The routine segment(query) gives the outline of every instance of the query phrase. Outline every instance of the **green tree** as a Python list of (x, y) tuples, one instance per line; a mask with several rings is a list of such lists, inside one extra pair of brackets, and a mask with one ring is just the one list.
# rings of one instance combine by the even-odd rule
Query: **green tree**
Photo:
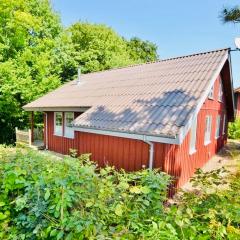
[(157, 50), (157, 45), (149, 41), (144, 41), (136, 37), (133, 38), (131, 38), (127, 43), (131, 58), (135, 60), (136, 61), (146, 62), (155, 61), (158, 59)]
[(130, 64), (142, 63), (156, 60), (158, 58), (157, 51), (157, 46), (149, 41), (143, 41), (137, 37), (133, 38), (129, 41), (125, 39), (119, 35), (113, 30), (105, 25), (101, 24), (94, 24), (83, 22), (77, 22), (71, 26), (68, 30), (73, 44), (75, 49), (75, 59), (82, 68), (82, 70), (84, 73), (104, 70), (116, 67), (126, 66)]
[(221, 12), (220, 17), (224, 23), (232, 22), (233, 23), (240, 23), (240, 8), (239, 6), (235, 6), (235, 7), (228, 8), (224, 8)]
[(94, 24), (78, 22), (74, 24), (69, 28), (70, 36), (75, 49), (76, 54), (75, 59), (82, 68), (82, 72), (86, 73), (95, 71), (99, 71), (116, 67), (132, 64), (135, 62), (130, 56), (128, 50), (125, 40), (109, 27), (101, 24)]
[(6, 0), (1, 2), (0, 7), (0, 101), (0, 142), (14, 142), (14, 126), (24, 127), (28, 123), (27, 114), (22, 110), (22, 106), (28, 102), (59, 86), (61, 82), (60, 76), (62, 69), (58, 59), (63, 55), (61, 47), (63, 35), (59, 17), (52, 10), (48, 0), (33, 0), (29, 1), (19, 0)]

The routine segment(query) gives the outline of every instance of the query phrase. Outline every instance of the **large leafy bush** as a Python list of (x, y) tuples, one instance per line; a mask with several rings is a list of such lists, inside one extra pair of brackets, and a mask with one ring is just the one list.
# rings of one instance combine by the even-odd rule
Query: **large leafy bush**
[(234, 121), (236, 122), (230, 123), (229, 122), (228, 130), (228, 134), (229, 138), (234, 139), (240, 139), (240, 120), (239, 118)]
[(135, 173), (127, 173), (123, 171), (117, 172), (113, 168), (109, 167), (97, 169), (95, 165), (89, 161), (87, 156), (83, 156), (79, 159), (69, 158), (62, 160), (53, 159), (38, 153), (30, 151), (17, 151), (1, 148), (0, 171), (0, 204), (1, 208), (0, 213), (0, 239), (11, 239), (105, 239), (120, 238), (131, 239), (141, 235), (143, 231), (147, 231), (152, 224), (151, 220), (153, 216), (160, 216), (163, 212), (163, 203), (166, 199), (167, 187), (169, 180), (169, 176), (163, 173), (156, 171), (143, 170)]
[(193, 192), (183, 192), (174, 204), (169, 205), (166, 199), (167, 189), (170, 179), (168, 175), (157, 171), (144, 170), (133, 173), (127, 173), (123, 171), (116, 171), (110, 167), (98, 169), (96, 165), (90, 162), (87, 155), (83, 156), (79, 159), (73, 158), (57, 159), (36, 152), (0, 147), (0, 239), (112, 239), (152, 239), (168, 240), (197, 239), (226, 239), (233, 240), (240, 239), (240, 172), (236, 166), (237, 173), (230, 176), (222, 169), (204, 173), (199, 170), (196, 177), (191, 180), (196, 188)]

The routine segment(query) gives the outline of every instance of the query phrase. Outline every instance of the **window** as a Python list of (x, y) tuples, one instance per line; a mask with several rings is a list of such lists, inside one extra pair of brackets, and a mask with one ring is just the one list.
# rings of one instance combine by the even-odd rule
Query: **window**
[(74, 113), (72, 112), (65, 112), (65, 121), (64, 121), (65, 123), (64, 136), (70, 138), (74, 138), (74, 129), (72, 127), (72, 123), (74, 119)]
[(219, 86), (218, 97), (218, 101), (222, 102), (223, 100), (223, 92), (222, 81), (220, 78)]
[(208, 98), (210, 99), (214, 99), (214, 85), (213, 85), (209, 93)]
[(195, 118), (193, 122), (193, 123), (190, 133), (190, 146), (189, 153), (192, 154), (195, 152), (196, 152), (196, 139), (197, 123), (197, 118)]
[(212, 116), (208, 115), (207, 114), (205, 121), (205, 129), (204, 144), (206, 145), (210, 143), (211, 141), (211, 130), (212, 120)]
[(220, 135), (220, 123), (221, 119), (220, 115), (218, 115), (216, 121), (216, 127), (215, 134), (215, 138), (218, 138)]
[(226, 116), (224, 113), (223, 118), (222, 132), (223, 136), (225, 133), (225, 129), (226, 125), (225, 127), (226, 123)]
[(63, 122), (62, 116), (62, 112), (54, 112), (54, 134), (60, 136), (62, 136), (63, 132), (63, 126), (62, 122)]

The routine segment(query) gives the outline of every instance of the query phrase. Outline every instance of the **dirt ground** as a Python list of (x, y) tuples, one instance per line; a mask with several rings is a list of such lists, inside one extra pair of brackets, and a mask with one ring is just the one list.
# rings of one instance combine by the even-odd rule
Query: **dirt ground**
[[(224, 148), (216, 155), (209, 160), (202, 168), (203, 172), (208, 172), (214, 170), (216, 170), (223, 167), (227, 169), (230, 173), (234, 173), (236, 171), (237, 167), (240, 163), (240, 141), (238, 140), (228, 140), (228, 142)], [(182, 190), (189, 191), (191, 191), (193, 188), (190, 182), (187, 182), (182, 188)]]

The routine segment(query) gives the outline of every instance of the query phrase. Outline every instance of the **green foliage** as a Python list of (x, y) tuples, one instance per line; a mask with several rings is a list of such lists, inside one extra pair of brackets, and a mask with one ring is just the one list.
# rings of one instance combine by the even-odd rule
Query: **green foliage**
[(157, 55), (157, 49), (156, 45), (148, 41), (143, 41), (138, 38), (132, 38), (129, 42), (120, 36), (114, 31), (110, 28), (104, 25), (100, 24), (93, 24), (82, 22), (77, 22), (71, 26), (68, 30), (75, 50), (75, 59), (77, 63), (81, 66), (84, 73), (109, 69), (111, 68), (124, 66), (136, 63), (141, 63), (156, 60), (158, 56)]
[(129, 50), (131, 58), (136, 60), (135, 61), (149, 62), (158, 60), (157, 50), (157, 46), (154, 44), (148, 41), (144, 41), (136, 37), (132, 38), (127, 43)]
[(240, 194), (240, 185), (239, 172), (231, 177), (229, 181), (226, 181), (226, 169), (220, 169), (205, 173), (199, 170), (197, 178), (192, 179), (193, 183), (198, 188), (192, 192), (185, 192), (181, 198), (177, 206), (171, 208), (169, 212), (169, 217), (175, 216), (172, 220), (174, 224), (173, 225), (181, 239), (240, 239), (240, 220), (239, 215), (240, 203), (240, 199), (236, 197)]
[(19, 150), (1, 147), (0, 154), (0, 239), (152, 239), (169, 240), (214, 239), (227, 239), (231, 240), (240, 239), (240, 217), (239, 213), (240, 205), (240, 171), (227, 178), (228, 171), (221, 169), (205, 173), (198, 169), (196, 177), (191, 180), (196, 189), (191, 192), (183, 192), (174, 205), (167, 205), (166, 196), (170, 178), (166, 174), (156, 171), (144, 170), (133, 173), (127, 173), (123, 171), (116, 171), (111, 167), (99, 169), (89, 160), (89, 154), (83, 155), (79, 158), (66, 158), (62, 160), (25, 149)]
[(1, 147), (0, 162), (0, 239), (121, 239), (135, 239), (152, 226), (152, 217), (163, 214), (163, 203), (166, 199), (167, 187), (170, 178), (166, 174), (156, 171), (143, 170), (135, 173), (118, 172), (111, 167), (99, 169), (90, 161), (88, 155), (83, 155), (80, 159), (66, 158), (64, 160), (52, 159), (42, 154), (26, 150), (17, 150)]
[(234, 6), (236, 7), (228, 8), (224, 8), (221, 12), (220, 18), (221, 18), (224, 23), (232, 22), (233, 23), (240, 23), (240, 7), (238, 6)]
[(229, 123), (228, 130), (228, 137), (232, 139), (240, 139), (240, 119), (236, 119), (235, 122), (231, 123)]
[(27, 125), (28, 121), (27, 117), (21, 107), (30, 101), (59, 86), (61, 82), (59, 76), (62, 67), (56, 64), (59, 58), (57, 52), (62, 30), (58, 16), (53, 12), (47, 0), (35, 0), (29, 1), (17, 0), (15, 1), (7, 0), (0, 3), (0, 22), (1, 26), (0, 31), (0, 130), (0, 142), (13, 142), (14, 138), (14, 126), (22, 127)]

